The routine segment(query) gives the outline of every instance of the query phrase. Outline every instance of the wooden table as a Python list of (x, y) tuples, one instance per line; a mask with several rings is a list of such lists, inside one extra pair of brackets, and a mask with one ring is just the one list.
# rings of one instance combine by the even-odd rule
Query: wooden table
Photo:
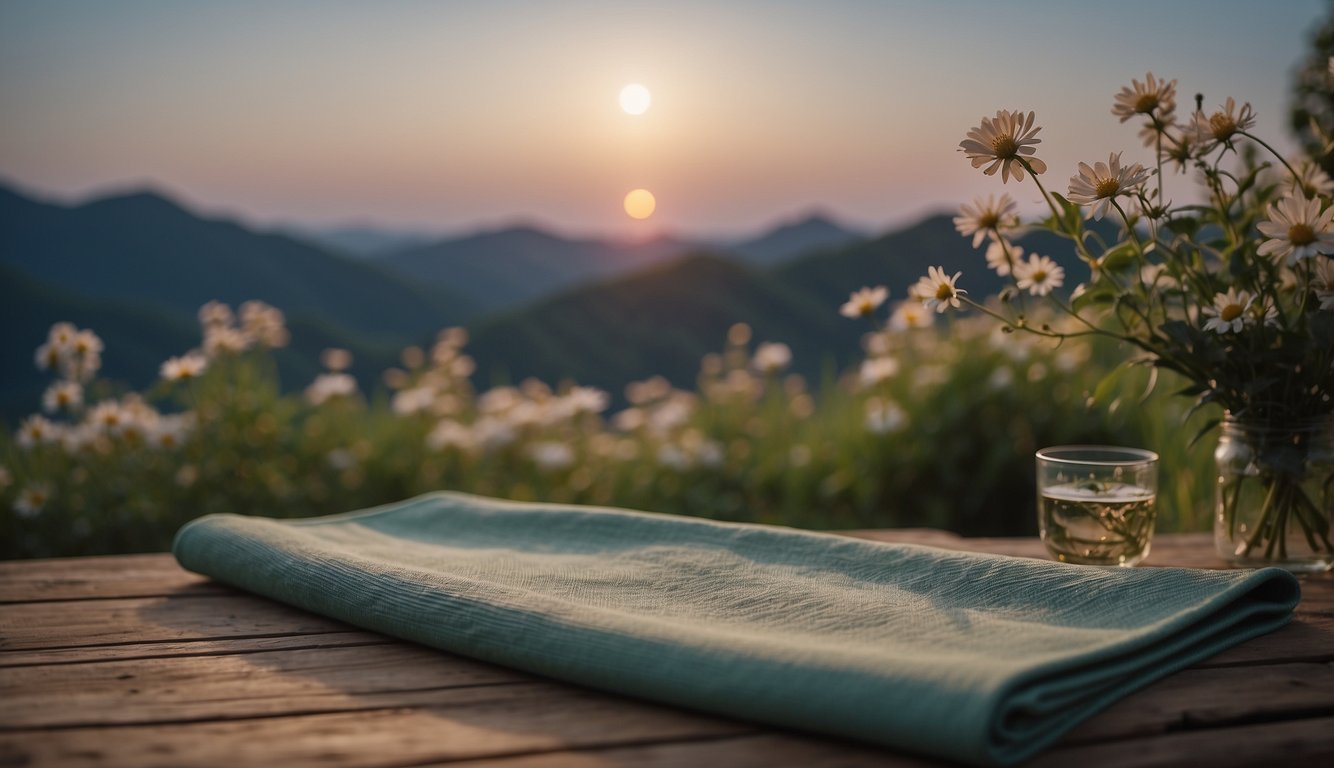
[[(55, 765), (187, 766), (485, 766), (489, 768), (540, 766), (913, 766), (940, 765), (937, 761), (644, 703), (550, 681), (374, 634), (222, 586), (181, 570), (167, 554), (0, 563), (0, 766)], [(1304, 577), (1304, 599), (1292, 624), (1158, 682), (1092, 718), (1032, 764), (1045, 766), (1256, 765), (1330, 765), (1334, 754), (1334, 576)], [(854, 536), (1041, 557), (1040, 544), (1034, 539), (964, 539), (935, 531), (867, 531)], [(1158, 536), (1149, 564), (1218, 567), (1207, 536)]]

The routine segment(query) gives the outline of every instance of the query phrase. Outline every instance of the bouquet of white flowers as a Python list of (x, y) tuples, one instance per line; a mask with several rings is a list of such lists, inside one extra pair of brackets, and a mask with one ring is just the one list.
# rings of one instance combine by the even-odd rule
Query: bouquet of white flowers
[[(1066, 238), (1092, 274), (1088, 282), (1063, 295), (1064, 269), (1046, 255), (1026, 254), (1013, 242), (1022, 225), (1010, 195), (988, 196), (962, 208), (955, 225), (978, 246), (988, 242), (987, 264), (1011, 281), (997, 302), (983, 303), (968, 296), (961, 275), (933, 267), (912, 292), (934, 310), (970, 307), (995, 317), (1007, 329), (1060, 339), (1097, 334), (1118, 339), (1139, 352), (1129, 362), (1177, 372), (1190, 383), (1181, 393), (1195, 398), (1197, 407), (1221, 406), (1224, 414), (1209, 421), (1201, 435), (1222, 423), (1215, 533), (1220, 552), (1235, 562), (1281, 562), (1297, 568), (1326, 569), (1334, 565), (1330, 529), (1334, 511), (1334, 334), (1334, 182), (1310, 158), (1289, 161), (1251, 132), (1256, 119), (1251, 106), (1228, 99), (1216, 112), (1206, 112), (1198, 95), (1195, 110), (1182, 121), (1176, 115), (1176, 82), (1149, 75), (1116, 93), (1111, 113), (1124, 122), (1137, 119), (1152, 165), (1123, 161), (1119, 151), (1094, 164), (1080, 163), (1065, 195), (1047, 191), (1040, 178), (1048, 169), (1036, 153), (1039, 131), (1034, 114), (1001, 110), (969, 131), (959, 147), (973, 166), (1006, 182), (1032, 179), (1051, 213), (1036, 225)], [(1174, 205), (1165, 194), (1169, 174), (1196, 173), (1204, 194), (1195, 202)], [(1028, 301), (1046, 301), (1066, 322), (1032, 324), (1025, 315)], [(1108, 217), (1119, 227), (1118, 236), (1108, 239), (1085, 222)]]

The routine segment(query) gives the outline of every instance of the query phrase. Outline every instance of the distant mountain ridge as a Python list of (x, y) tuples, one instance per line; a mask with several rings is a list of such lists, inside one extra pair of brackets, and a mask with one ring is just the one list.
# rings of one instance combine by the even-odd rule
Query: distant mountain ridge
[[(479, 370), (498, 372), (512, 382), (531, 376), (552, 382), (565, 378), (618, 391), (627, 382), (661, 373), (678, 386), (693, 387), (702, 355), (720, 350), (732, 323), (743, 322), (753, 326), (755, 341), (783, 341), (793, 350), (793, 370), (817, 382), (826, 371), (844, 368), (861, 357), (860, 341), (867, 324), (842, 317), (837, 311), (853, 291), (863, 286), (885, 285), (891, 288), (891, 303), (907, 299), (907, 289), (933, 266), (964, 273), (958, 284), (980, 300), (999, 291), (1006, 282), (986, 266), (984, 252), (957, 233), (949, 215), (938, 214), (872, 240), (858, 241), (848, 247), (820, 250), (771, 269), (742, 264), (724, 254), (701, 252), (630, 275), (582, 286), (504, 314), (484, 319), (475, 326), (470, 351), (479, 361)], [(1043, 233), (1021, 239), (1021, 247), (1050, 254), (1067, 269), (1066, 287), (1087, 279), (1088, 270), (1057, 237)]]
[(306, 317), (356, 338), (402, 341), (421, 338), (441, 327), (466, 321), (476, 309), (465, 299), (434, 287), (413, 285), (374, 266), (344, 258), (283, 235), (257, 233), (233, 221), (203, 219), (158, 193), (137, 192), (70, 206), (41, 202), (0, 186), (0, 263), (73, 294), (193, 314), (203, 303), (215, 299), (234, 304), (256, 298), (279, 307), (290, 316)]
[(458, 237), (387, 254), (376, 259), (376, 264), (408, 281), (463, 293), (484, 310), (501, 309), (530, 301), (589, 280), (633, 272), (686, 250), (691, 245), (667, 237), (640, 242), (621, 242), (597, 239), (567, 239), (531, 226), (519, 226)]
[(816, 214), (784, 223), (755, 237), (729, 242), (715, 242), (660, 236), (643, 241), (625, 241), (602, 238), (566, 238), (529, 224), (475, 233), (381, 254), (375, 262), (405, 279), (462, 292), (486, 310), (508, 309), (589, 282), (633, 273), (692, 251), (706, 251), (759, 266), (780, 264), (816, 249), (838, 247), (863, 239), (865, 235), (834, 222), (828, 215)]
[(748, 263), (763, 267), (777, 265), (818, 250), (832, 250), (845, 247), (867, 238), (867, 234), (837, 222), (827, 214), (817, 212), (798, 219), (785, 222), (773, 229), (753, 238), (721, 246), (725, 250), (735, 254)]

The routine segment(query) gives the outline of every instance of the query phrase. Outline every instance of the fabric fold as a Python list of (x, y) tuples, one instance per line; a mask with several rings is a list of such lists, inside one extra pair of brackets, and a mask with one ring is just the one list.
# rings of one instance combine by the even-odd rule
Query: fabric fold
[(452, 493), (438, 493), (368, 510), (300, 521), (217, 514), (188, 523), (177, 535), (173, 551), (183, 567), (247, 590), (365, 628), (507, 666), (618, 693), (774, 725), (820, 732), (976, 764), (1009, 764), (1029, 758), (1098, 710), (1149, 682), (1287, 622), (1301, 595), (1297, 579), (1283, 570), (1221, 571), (1163, 568), (1099, 568), (876, 542), (770, 526), (743, 525), (617, 509), (508, 502)]

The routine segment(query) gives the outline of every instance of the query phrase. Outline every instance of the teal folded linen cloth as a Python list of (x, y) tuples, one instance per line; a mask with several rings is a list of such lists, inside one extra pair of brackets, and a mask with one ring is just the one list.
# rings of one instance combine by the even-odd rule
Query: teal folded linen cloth
[(234, 515), (205, 516), (181, 528), (173, 547), (181, 566), (224, 582), (362, 627), (488, 661), (605, 690), (764, 723), (836, 735), (976, 764), (1009, 764), (1031, 757), (1088, 717), (1133, 689), (1287, 622), (1300, 597), (1298, 581), (1282, 569), (1218, 571), (1156, 568), (1101, 568), (874, 542), (771, 526), (743, 525), (617, 509), (510, 502), (440, 492), (373, 509), (313, 519), (280, 520)]

